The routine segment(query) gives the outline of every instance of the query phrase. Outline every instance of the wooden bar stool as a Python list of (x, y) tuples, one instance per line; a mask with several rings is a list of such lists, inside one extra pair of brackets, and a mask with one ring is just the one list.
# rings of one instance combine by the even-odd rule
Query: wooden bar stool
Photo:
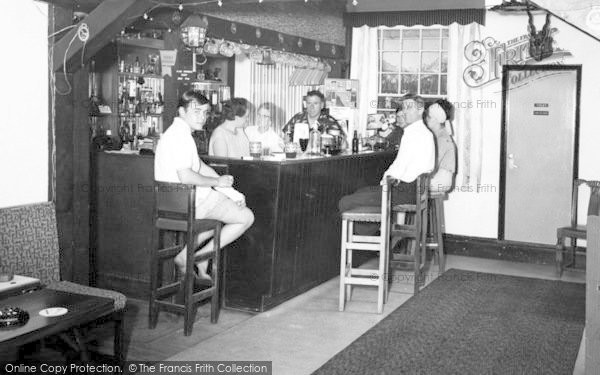
[(411, 239), (414, 245), (411, 254), (405, 255), (401, 255), (391, 260), (392, 265), (405, 264), (409, 264), (413, 266), (414, 272), (414, 294), (416, 295), (419, 291), (421, 286), (425, 284), (425, 279), (422, 275), (426, 262), (426, 251), (428, 220), (429, 186), (430, 175), (426, 173), (419, 175), (416, 181), (416, 204), (399, 204), (392, 207), (392, 214), (403, 213), (414, 216), (402, 223), (394, 223), (391, 227), (390, 235), (391, 237), (391, 249), (402, 239)]
[[(158, 320), (158, 315), (161, 310), (184, 315), (184, 335), (189, 336), (192, 332), (195, 314), (198, 305), (203, 299), (211, 298), (211, 323), (217, 323), (220, 309), (219, 293), (221, 276), (220, 255), (220, 235), (222, 223), (216, 220), (200, 219), (195, 219), (195, 205), (196, 189), (194, 185), (189, 185), (155, 181), (155, 211), (154, 218), (155, 226), (151, 259), (151, 291), (149, 305), (149, 328), (155, 328)], [(163, 263), (174, 258), (187, 245), (186, 260), (186, 273), (182, 280), (173, 279), (170, 283), (163, 285)], [(212, 274), (212, 286), (194, 293), (194, 262), (211, 259), (213, 263)], [(213, 251), (200, 257), (194, 257), (196, 249), (195, 239), (198, 234), (207, 231), (214, 231), (213, 241), (214, 247)], [(174, 246), (164, 247), (164, 234), (169, 231), (176, 232), (178, 241)], [(183, 304), (164, 300), (183, 291)], [(185, 242), (179, 239), (185, 236)]]
[(445, 262), (443, 238), (443, 233), (445, 232), (444, 209), (444, 201), (446, 197), (446, 193), (434, 192), (436, 193), (430, 193), (429, 202), (429, 235), (427, 241), (426, 247), (434, 249), (436, 256), (433, 258), (435, 259), (439, 269), (439, 273), (443, 273), (445, 270)]
[[(387, 300), (389, 238), (390, 206), (389, 182), (382, 187), (382, 202), (381, 207), (360, 207), (346, 211), (342, 213), (342, 227), (340, 273), (339, 312), (344, 310), (346, 299), (351, 299), (352, 285), (362, 285), (377, 286), (378, 290), (377, 310), (380, 315), (383, 311), (383, 305)], [(377, 252), (379, 257), (378, 268), (374, 269), (352, 268), (352, 254), (354, 250), (369, 251)], [(354, 222), (363, 222), (380, 223), (380, 236), (366, 236), (354, 234)]]

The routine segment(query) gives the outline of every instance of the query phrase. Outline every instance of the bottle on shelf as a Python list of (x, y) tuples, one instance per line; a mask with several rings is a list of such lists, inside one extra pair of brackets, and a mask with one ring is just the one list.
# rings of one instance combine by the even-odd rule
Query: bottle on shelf
[(354, 132), (352, 142), (352, 153), (358, 153), (359, 151), (359, 141), (358, 137), (357, 130), (354, 130)]
[(133, 73), (135, 74), (139, 74), (140, 72), (140, 63), (139, 58), (137, 55), (133, 66)]

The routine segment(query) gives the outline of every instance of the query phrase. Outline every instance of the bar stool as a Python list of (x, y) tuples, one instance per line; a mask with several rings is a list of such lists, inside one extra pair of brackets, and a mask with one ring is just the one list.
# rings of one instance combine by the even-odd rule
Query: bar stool
[[(382, 188), (382, 202), (381, 207), (359, 207), (342, 212), (342, 227), (340, 273), (339, 312), (344, 310), (346, 299), (351, 299), (352, 285), (359, 285), (378, 286), (377, 310), (380, 315), (383, 311), (383, 304), (387, 302), (388, 272), (389, 236), (390, 208), (390, 190), (388, 181)], [(369, 251), (377, 252), (379, 257), (378, 268), (374, 269), (352, 268), (352, 254), (354, 250)], [(354, 222), (363, 222), (380, 223), (380, 236), (374, 236), (354, 235)]]
[[(154, 218), (155, 226), (151, 259), (151, 291), (149, 305), (149, 329), (156, 328), (159, 312), (162, 310), (184, 315), (184, 335), (189, 336), (192, 332), (195, 314), (198, 305), (203, 299), (211, 298), (211, 323), (217, 323), (220, 309), (219, 293), (221, 276), (220, 257), (220, 235), (222, 223), (216, 220), (200, 219), (195, 219), (195, 207), (196, 187), (191, 185), (155, 181), (155, 209)], [(181, 250), (187, 245), (186, 260), (186, 271), (183, 281), (175, 279), (163, 286), (163, 262), (174, 259)], [(194, 293), (194, 262), (211, 259), (213, 263), (212, 286)], [(200, 257), (194, 257), (196, 249), (195, 239), (198, 233), (214, 230), (213, 242), (214, 246), (213, 251)], [(164, 247), (164, 234), (169, 231), (176, 232), (178, 241), (174, 246)], [(164, 300), (183, 291), (183, 304)], [(185, 237), (185, 242), (181, 241), (181, 237)]]
[(435, 258), (440, 274), (445, 271), (445, 260), (443, 238), (443, 233), (445, 232), (444, 209), (443, 201), (446, 199), (446, 192), (436, 192), (430, 193), (429, 204), (429, 235), (427, 241), (426, 247), (434, 249), (436, 256)]
[(410, 239), (414, 240), (414, 245), (412, 254), (399, 256), (398, 259), (391, 259), (392, 266), (399, 263), (407, 263), (412, 265), (414, 270), (414, 292), (415, 296), (420, 290), (420, 286), (425, 284), (425, 278), (421, 274), (426, 263), (426, 251), (428, 220), (429, 184), (430, 175), (426, 173), (419, 175), (416, 181), (416, 204), (401, 204), (392, 206), (392, 213), (395, 215), (402, 212), (406, 214), (413, 214), (413, 220), (408, 220), (404, 223), (396, 223), (391, 226), (390, 237), (391, 235), (391, 248), (402, 239)]

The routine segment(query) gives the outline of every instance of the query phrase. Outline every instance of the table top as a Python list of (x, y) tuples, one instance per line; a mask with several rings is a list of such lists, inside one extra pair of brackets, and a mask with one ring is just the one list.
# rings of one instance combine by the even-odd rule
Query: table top
[[(112, 299), (52, 290), (48, 288), (0, 300), (0, 307), (17, 307), (29, 313), (29, 320), (24, 326), (10, 328), (0, 328), (0, 351), (6, 347), (19, 346), (65, 330), (91, 322), (112, 312), (114, 308), (114, 303)], [(65, 307), (68, 311), (65, 315), (54, 317), (45, 317), (40, 315), (39, 311), (51, 307)]]

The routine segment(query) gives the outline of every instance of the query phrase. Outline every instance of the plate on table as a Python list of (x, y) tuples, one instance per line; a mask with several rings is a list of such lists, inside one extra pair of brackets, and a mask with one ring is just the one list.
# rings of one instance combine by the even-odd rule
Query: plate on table
[(52, 308), (47, 308), (40, 311), (39, 314), (40, 315), (44, 317), (56, 317), (61, 316), (67, 313), (68, 311), (69, 310), (63, 307), (50, 307)]

